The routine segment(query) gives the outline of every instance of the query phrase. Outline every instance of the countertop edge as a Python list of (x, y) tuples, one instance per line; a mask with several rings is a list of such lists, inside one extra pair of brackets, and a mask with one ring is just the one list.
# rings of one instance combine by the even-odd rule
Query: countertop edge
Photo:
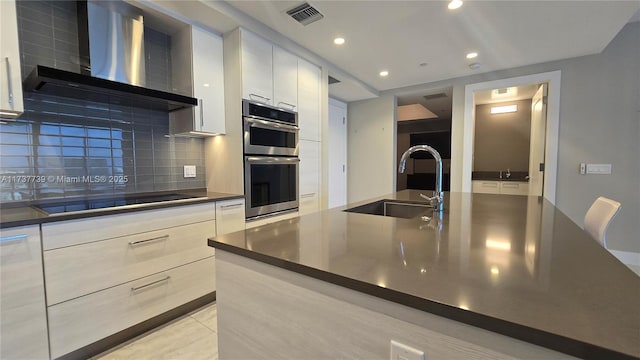
[(351, 278), (339, 275), (314, 268), (216, 241), (213, 237), (207, 241), (210, 247), (225, 251), (307, 276), (402, 305), (494, 332), (506, 336), (584, 359), (640, 359), (634, 356), (581, 341), (482, 314), (418, 297)]
[[(107, 208), (96, 211), (81, 212), (69, 214), (64, 214), (51, 216), (34, 209), (33, 213), (40, 215), (28, 218), (18, 220), (0, 221), (0, 229), (5, 229), (23, 226), (36, 225), (47, 223), (72, 220), (102, 216), (113, 215), (150, 210), (154, 210), (173, 207), (199, 204), (203, 203), (244, 198), (244, 194), (234, 194), (214, 193), (217, 195), (204, 195), (200, 197), (186, 200), (166, 201), (144, 204), (140, 206), (132, 207), (117, 207)], [(1, 211), (10, 211), (13, 209), (2, 209)], [(30, 208), (28, 205), (23, 208)]]

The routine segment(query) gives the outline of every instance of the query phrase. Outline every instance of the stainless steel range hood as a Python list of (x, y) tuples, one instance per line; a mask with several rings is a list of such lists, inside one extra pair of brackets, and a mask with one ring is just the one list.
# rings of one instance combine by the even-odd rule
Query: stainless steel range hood
[(153, 89), (145, 88), (144, 28), (142, 11), (121, 1), (109, 1), (85, 0), (77, 2), (79, 47), (81, 74), (37, 65), (24, 82), (24, 90), (83, 99), (92, 101), (114, 103), (130, 106), (147, 107), (171, 111), (198, 105), (195, 98)]

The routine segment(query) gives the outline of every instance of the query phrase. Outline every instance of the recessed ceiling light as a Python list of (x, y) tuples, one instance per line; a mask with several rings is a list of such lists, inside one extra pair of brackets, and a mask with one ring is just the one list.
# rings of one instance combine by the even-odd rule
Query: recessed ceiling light
[(339, 45), (343, 45), (345, 43), (345, 39), (341, 37), (338, 37), (334, 39), (334, 44)]
[(428, 63), (424, 62), (419, 64), (420, 67), (424, 67), (428, 65)]
[(478, 55), (478, 53), (476, 52), (471, 52), (466, 55), (467, 60), (468, 59), (472, 59), (477, 57)]
[(482, 63), (476, 62), (469, 64), (469, 68), (473, 70), (480, 68), (481, 64)]
[(451, 0), (448, 5), (448, 9), (453, 10), (460, 8), (463, 5), (463, 1), (459, 0)]
[(386, 71), (382, 71), (378, 74), (382, 77), (385, 77), (389, 75), (389, 72), (385, 70)]

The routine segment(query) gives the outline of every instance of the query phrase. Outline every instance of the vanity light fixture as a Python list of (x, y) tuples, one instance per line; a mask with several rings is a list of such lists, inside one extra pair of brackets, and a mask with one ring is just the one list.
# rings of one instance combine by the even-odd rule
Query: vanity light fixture
[(471, 52), (467, 54), (466, 53), (466, 58), (469, 59), (473, 59), (477, 57), (478, 55), (478, 53), (476, 52)]
[(463, 1), (459, 0), (451, 0), (448, 5), (448, 9), (453, 10), (460, 8), (463, 5)]
[(382, 71), (378, 74), (382, 77), (385, 77), (389, 75), (389, 72), (385, 70), (383, 71)]
[(499, 106), (491, 107), (490, 112), (492, 114), (497, 114), (508, 113), (517, 112), (517, 105), (508, 105), (506, 106)]
[(339, 45), (343, 45), (345, 43), (345, 39), (341, 37), (336, 37), (334, 40), (334, 44)]

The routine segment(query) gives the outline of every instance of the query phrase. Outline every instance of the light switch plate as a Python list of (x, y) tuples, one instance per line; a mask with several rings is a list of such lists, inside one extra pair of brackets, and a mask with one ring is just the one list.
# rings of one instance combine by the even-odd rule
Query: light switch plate
[(611, 164), (587, 164), (586, 167), (586, 173), (589, 174), (611, 174), (611, 170), (612, 168)]
[(424, 352), (411, 347), (393, 340), (391, 340), (391, 349), (390, 360), (425, 360), (425, 356)]
[(185, 165), (183, 169), (184, 173), (183, 177), (186, 178), (195, 178), (196, 176), (196, 166), (194, 165)]

